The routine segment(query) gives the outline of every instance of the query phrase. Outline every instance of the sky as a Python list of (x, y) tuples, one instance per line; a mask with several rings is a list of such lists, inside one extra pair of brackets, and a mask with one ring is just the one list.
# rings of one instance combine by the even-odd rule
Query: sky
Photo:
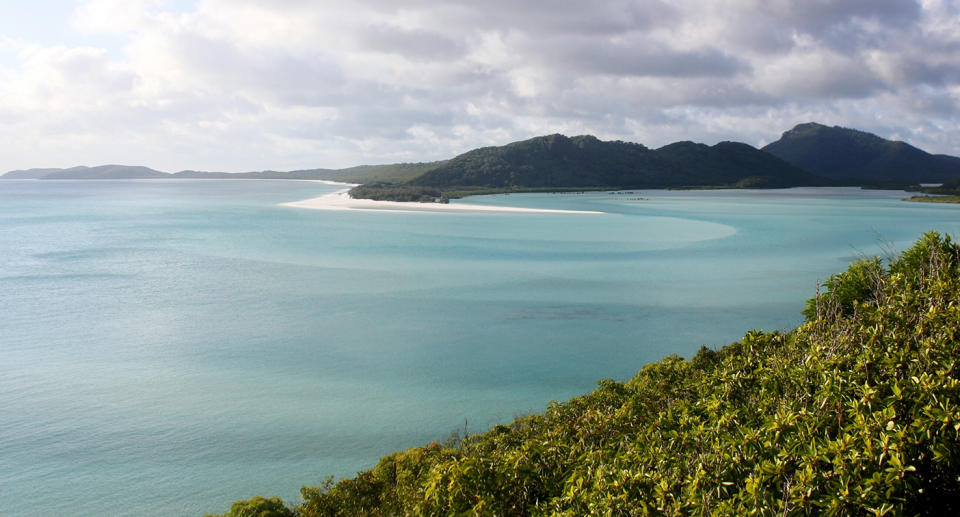
[(729, 139), (762, 147), (796, 124), (811, 121), (860, 129), (913, 144), (930, 152), (960, 155), (960, 0), (576, 0), (351, 0), (37, 0), (2, 2), (0, 14), (0, 170), (109, 164), (143, 165), (170, 172), (186, 169), (226, 171), (287, 170), (444, 159), (471, 149), (555, 133), (639, 142), (653, 149), (681, 139), (712, 144)]

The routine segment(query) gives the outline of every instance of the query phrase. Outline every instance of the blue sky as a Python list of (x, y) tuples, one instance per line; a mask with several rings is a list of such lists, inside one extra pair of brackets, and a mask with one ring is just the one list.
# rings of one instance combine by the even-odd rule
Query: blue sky
[[(50, 0), (46, 1), (3, 2), (0, 6), (0, 35), (21, 42), (44, 46), (93, 46), (107, 49), (116, 58), (122, 58), (122, 48), (126, 38), (120, 36), (97, 33), (87, 33), (71, 28), (72, 11), (80, 4), (79, 0)], [(4, 66), (11, 67), (17, 66), (16, 54), (12, 52), (4, 52), (0, 57)]]
[[(85, 3), (81, 0), (36, 0), (32, 1), (9, 1), (0, 3), (0, 35), (10, 38), (45, 46), (63, 45), (70, 46), (101, 46), (119, 54), (126, 38), (118, 36), (80, 30), (72, 26), (71, 21), (77, 8)], [(195, 0), (162, 0), (154, 3), (153, 9), (184, 13), (192, 11), (196, 5)]]
[(69, 16), (77, 2), (73, 0), (61, 0), (42, 2), (5, 2), (0, 5), (0, 33), (6, 36), (27, 41), (31, 40), (39, 44), (67, 44), (70, 40), (70, 35), (66, 34), (69, 28)]
[(857, 128), (911, 143), (932, 152), (960, 155), (960, 8), (955, 0), (732, 0), (704, 2), (692, 0), (609, 0), (590, 2), (563, 0), (332, 1), (314, 0), (39, 0), (0, 4), (0, 156), (0, 170), (119, 163), (145, 165), (168, 171), (195, 169), (235, 171), (349, 166), (359, 164), (443, 159), (482, 145), (498, 145), (547, 133), (583, 134), (639, 142), (654, 148), (684, 138), (709, 144), (732, 139), (760, 147), (797, 123), (812, 121)]

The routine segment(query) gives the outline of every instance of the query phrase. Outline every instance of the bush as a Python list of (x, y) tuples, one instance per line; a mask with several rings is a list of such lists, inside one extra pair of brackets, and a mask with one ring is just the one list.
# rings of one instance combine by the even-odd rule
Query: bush
[(209, 515), (205, 517), (294, 517), (295, 513), (291, 509), (286, 507), (280, 498), (265, 498), (259, 496), (246, 500), (238, 501), (232, 504), (230, 509), (226, 514), (218, 515)]

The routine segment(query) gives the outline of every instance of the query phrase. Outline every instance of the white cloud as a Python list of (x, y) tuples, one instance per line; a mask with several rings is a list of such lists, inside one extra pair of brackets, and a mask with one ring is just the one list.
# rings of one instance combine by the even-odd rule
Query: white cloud
[(162, 0), (87, 0), (76, 7), (70, 22), (72, 27), (82, 32), (103, 33), (123, 33), (137, 29), (147, 16), (150, 10), (163, 6)]
[[(960, 87), (960, 10), (953, 1), (860, 0), (837, 2), (786, 0), (726, 0), (722, 2), (615, 0), (599, 4), (570, 1), (411, 1), (363, 0), (352, 3), (305, 0), (200, 0), (184, 9), (171, 0), (86, 0), (68, 15), (76, 43), (52, 46), (0, 36), (0, 138), (23, 146), (0, 151), (0, 169), (129, 161), (171, 170), (186, 168), (235, 170), (349, 166), (360, 163), (439, 159), (475, 147), (555, 132), (582, 133), (638, 141), (655, 148), (680, 138), (711, 142), (732, 138), (756, 145), (776, 138), (793, 124), (812, 120), (899, 135), (930, 151), (960, 154), (958, 107)], [(121, 39), (121, 49), (103, 49), (89, 43), (99, 34)]]
[(825, 49), (799, 49), (768, 64), (757, 71), (754, 83), (759, 90), (784, 99), (829, 99), (860, 98), (872, 95), (878, 90), (883, 88), (884, 84), (876, 74), (860, 60)]

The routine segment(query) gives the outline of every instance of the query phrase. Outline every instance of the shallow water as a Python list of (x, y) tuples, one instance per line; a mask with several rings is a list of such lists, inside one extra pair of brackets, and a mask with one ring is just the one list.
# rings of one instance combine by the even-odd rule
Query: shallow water
[(371, 467), (384, 453), (437, 440), (465, 425), (474, 433), (587, 391), (601, 378), (627, 379), (646, 363), (674, 353), (689, 357), (703, 344), (720, 346), (755, 328), (793, 328), (818, 282), (856, 258), (908, 247), (925, 230), (960, 233), (960, 206), (902, 203), (903, 192), (844, 189), (797, 189), (770, 191), (638, 191), (633, 194), (519, 194), (470, 198), (468, 203), (604, 211), (604, 215), (453, 213), (445, 214), (311, 211), (276, 205), (332, 192), (336, 186), (291, 181), (5, 181), (0, 189), (0, 515), (193, 515), (226, 510), (232, 501), (260, 494), (297, 501), (299, 487)]

